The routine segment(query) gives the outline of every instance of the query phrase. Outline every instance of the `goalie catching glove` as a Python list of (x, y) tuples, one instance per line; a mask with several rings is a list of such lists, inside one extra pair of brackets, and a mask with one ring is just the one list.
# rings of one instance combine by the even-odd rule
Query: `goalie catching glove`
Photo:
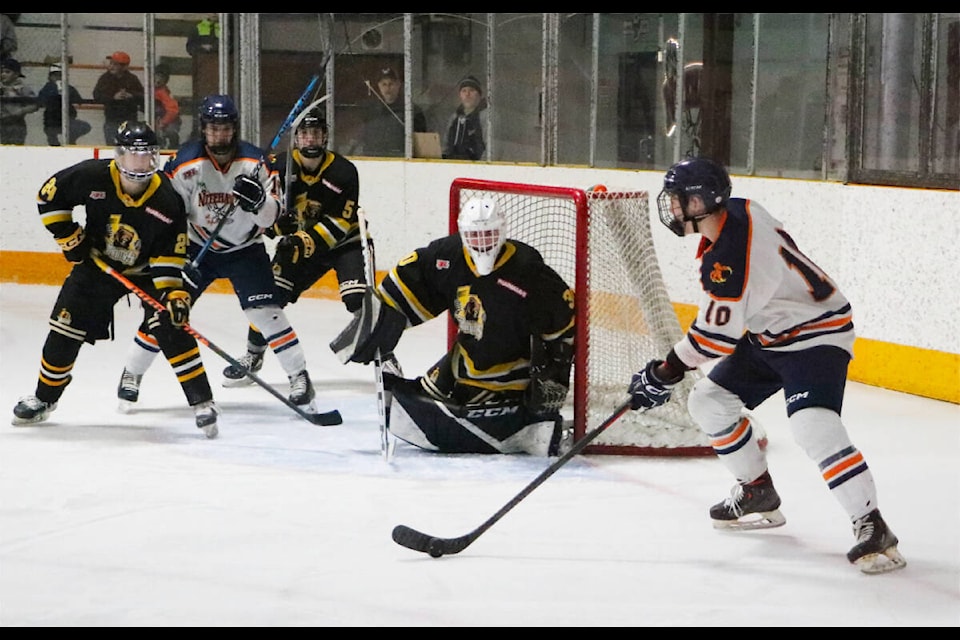
[(573, 344), (560, 339), (549, 342), (534, 337), (531, 354), (530, 381), (526, 391), (525, 402), (527, 410), (534, 415), (551, 415), (559, 413), (564, 404), (568, 392), (571, 367), (574, 351)]
[(74, 264), (80, 264), (90, 255), (90, 243), (84, 231), (83, 227), (74, 222), (74, 229), (68, 236), (55, 239), (67, 260)]
[(166, 293), (163, 298), (163, 301), (169, 314), (171, 322), (176, 328), (183, 328), (189, 321), (191, 298), (190, 294), (183, 290), (173, 290)]
[(364, 292), (362, 305), (346, 328), (330, 343), (330, 347), (337, 355), (342, 363), (353, 362), (367, 364), (374, 360), (378, 353), (389, 354), (393, 351), (407, 325), (407, 317), (383, 301), (369, 286)]
[(240, 206), (243, 210), (250, 213), (254, 213), (258, 212), (265, 202), (266, 198), (265, 190), (258, 180), (246, 175), (241, 175), (236, 178), (232, 191)]

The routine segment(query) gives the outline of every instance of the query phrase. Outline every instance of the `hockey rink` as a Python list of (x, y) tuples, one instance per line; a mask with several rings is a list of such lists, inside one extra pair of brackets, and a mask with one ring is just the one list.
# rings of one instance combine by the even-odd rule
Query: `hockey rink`
[[(219, 439), (204, 439), (166, 362), (159, 358), (145, 377), (137, 413), (117, 413), (116, 386), (140, 313), (135, 297), (116, 306), (116, 341), (84, 346), (60, 406), (46, 424), (14, 428), (9, 421), (18, 398), (34, 392), (41, 350), (58, 287), (3, 283), (0, 287), (1, 408), (6, 416), (0, 424), (0, 627), (134, 626), (674, 626), (739, 627), (806, 626), (960, 626), (960, 406), (850, 382), (843, 416), (854, 441), (876, 476), (881, 511), (898, 538), (908, 566), (891, 574), (864, 576), (844, 558), (854, 541), (847, 518), (789, 432), (779, 393), (755, 412), (769, 434), (769, 463), (787, 521), (781, 529), (725, 534), (712, 529), (706, 510), (728, 495), (733, 480), (715, 459), (577, 456), (460, 554), (437, 559), (397, 546), (389, 534), (400, 523), (443, 538), (465, 535), (494, 514), (549, 465), (550, 460), (525, 456), (432, 455), (401, 443), (390, 465), (380, 455), (373, 367), (340, 364), (326, 345), (350, 319), (340, 303), (306, 298), (287, 310), (304, 346), (320, 410), (340, 409), (344, 425), (315, 427), (258, 386), (223, 389), (221, 357), (201, 346), (221, 414)], [(198, 301), (190, 324), (235, 358), (245, 349), (246, 321), (233, 295), (207, 294)], [(396, 351), (408, 377), (420, 373), (444, 351), (445, 323), (440, 320), (407, 332)], [(271, 353), (260, 376), (286, 395), (287, 379)]]

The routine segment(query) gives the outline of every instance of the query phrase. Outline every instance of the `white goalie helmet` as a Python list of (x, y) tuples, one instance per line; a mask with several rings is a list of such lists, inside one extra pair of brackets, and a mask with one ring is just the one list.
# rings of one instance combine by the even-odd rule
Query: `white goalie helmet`
[(464, 246), (475, 264), (478, 273), (482, 276), (490, 274), (494, 269), (497, 258), (506, 239), (507, 229), (506, 220), (498, 205), (493, 199), (477, 198), (469, 201), (463, 206), (458, 218), (458, 229)]

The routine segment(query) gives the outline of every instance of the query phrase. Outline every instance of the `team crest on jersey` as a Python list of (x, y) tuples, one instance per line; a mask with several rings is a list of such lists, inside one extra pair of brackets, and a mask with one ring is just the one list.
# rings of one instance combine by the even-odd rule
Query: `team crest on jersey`
[(710, 278), (712, 282), (719, 284), (725, 283), (730, 275), (732, 275), (733, 271), (731, 267), (722, 264), (716, 261), (710, 274)]
[(460, 332), (474, 337), (478, 340), (482, 339), (486, 316), (482, 302), (478, 296), (470, 292), (469, 287), (459, 287), (455, 304), (454, 317), (459, 327)]
[(216, 224), (223, 216), (228, 214), (234, 203), (235, 198), (232, 193), (216, 192), (208, 191), (205, 182), (199, 182), (198, 205), (206, 209), (205, 220), (207, 224)]
[(137, 231), (132, 226), (124, 224), (113, 225), (108, 223), (105, 236), (106, 245), (104, 254), (112, 260), (128, 266), (136, 264), (142, 248), (142, 242)]
[(72, 317), (70, 313), (66, 308), (62, 308), (59, 312), (57, 316), (58, 322), (64, 325), (71, 325), (72, 321)]

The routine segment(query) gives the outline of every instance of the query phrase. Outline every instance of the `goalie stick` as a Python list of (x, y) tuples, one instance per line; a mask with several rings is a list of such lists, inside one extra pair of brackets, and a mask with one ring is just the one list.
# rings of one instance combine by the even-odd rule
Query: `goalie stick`
[[(381, 354), (378, 348), (373, 361), (376, 382), (381, 453), (386, 462), (391, 462), (396, 444), (395, 440), (391, 441), (389, 429), (389, 410), (386, 399), (383, 377), (383, 371)], [(362, 250), (368, 287), (376, 288), (376, 273), (374, 256), (370, 244), (366, 217), (362, 207), (358, 207), (357, 212)]]
[[(257, 384), (262, 387), (306, 420), (314, 424), (322, 426), (330, 426), (342, 424), (342, 415), (335, 409), (327, 412), (309, 413), (293, 403), (260, 378), (248, 370), (236, 360), (216, 345), (207, 339), (187, 323), (181, 328), (191, 335), (199, 342), (212, 350), (233, 366), (246, 371), (246, 375)], [(97, 266), (105, 273), (116, 279), (130, 291), (152, 307), (162, 313), (167, 311), (166, 307), (108, 264), (96, 253), (91, 253), (92, 258)]]
[(571, 449), (542, 472), (521, 491), (479, 526), (467, 534), (454, 538), (444, 538), (432, 536), (403, 525), (397, 525), (392, 532), (392, 540), (402, 546), (412, 550), (430, 554), (433, 558), (439, 558), (445, 555), (457, 554), (465, 549), (558, 470), (587, 447), (590, 443), (624, 414), (631, 407), (629, 398), (621, 404), (610, 416), (576, 443)]

